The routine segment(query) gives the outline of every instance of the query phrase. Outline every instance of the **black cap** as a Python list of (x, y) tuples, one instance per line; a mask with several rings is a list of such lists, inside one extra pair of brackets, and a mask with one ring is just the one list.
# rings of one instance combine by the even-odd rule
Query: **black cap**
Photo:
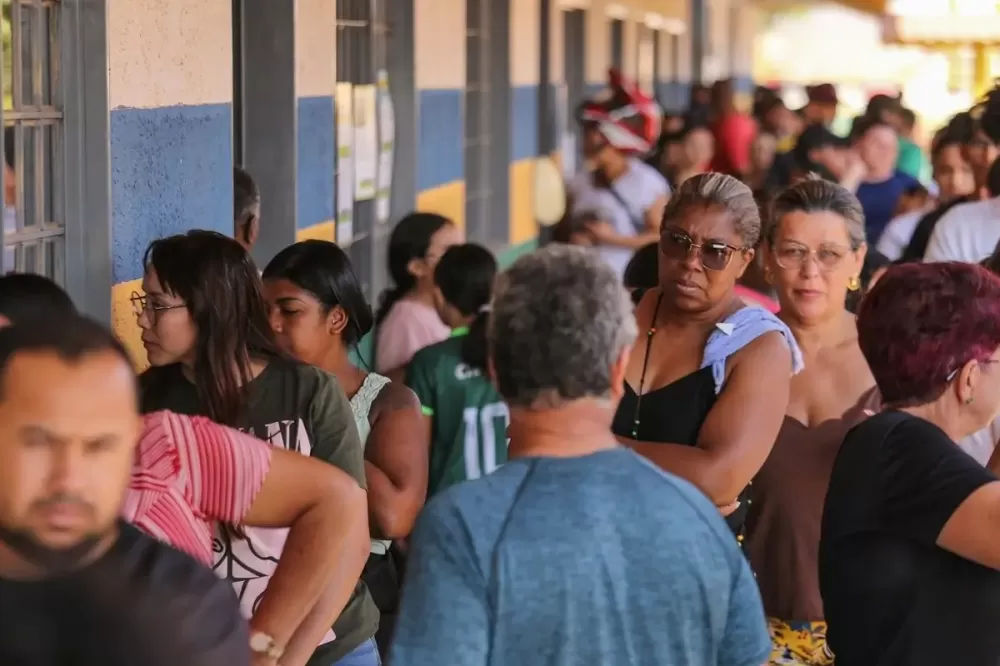
[(793, 151), (794, 156), (800, 167), (811, 171), (815, 166), (809, 158), (809, 153), (815, 150), (827, 147), (845, 148), (849, 146), (848, 140), (835, 134), (822, 124), (811, 124), (800, 135)]

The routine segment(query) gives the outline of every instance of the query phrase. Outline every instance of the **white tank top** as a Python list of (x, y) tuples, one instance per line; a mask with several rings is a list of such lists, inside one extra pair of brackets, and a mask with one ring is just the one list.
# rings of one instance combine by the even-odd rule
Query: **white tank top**
[[(372, 405), (383, 388), (390, 383), (390, 378), (374, 373), (369, 373), (356, 394), (351, 398), (350, 403), (356, 425), (363, 447), (367, 447), (367, 441), (371, 431), (369, 416)], [(372, 539), (370, 553), (383, 555), (388, 552), (391, 542), (387, 540), (380, 540)]]

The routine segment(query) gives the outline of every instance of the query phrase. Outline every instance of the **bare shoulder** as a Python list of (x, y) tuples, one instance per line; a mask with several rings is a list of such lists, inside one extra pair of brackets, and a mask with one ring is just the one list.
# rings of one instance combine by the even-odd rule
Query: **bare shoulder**
[(408, 387), (404, 384), (399, 382), (389, 382), (378, 394), (373, 403), (373, 406), (380, 415), (388, 412), (412, 409), (419, 411), (421, 407), (420, 402), (415, 393)]

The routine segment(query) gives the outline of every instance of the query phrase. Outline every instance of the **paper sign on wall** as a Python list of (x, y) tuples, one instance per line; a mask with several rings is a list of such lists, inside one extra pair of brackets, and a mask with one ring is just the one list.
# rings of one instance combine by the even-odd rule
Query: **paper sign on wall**
[(376, 212), (376, 221), (381, 223), (389, 220), (391, 210), (390, 206), (392, 182), (392, 173), (394, 158), (394, 138), (395, 134), (394, 117), (394, 111), (388, 84), (388, 76), (386, 70), (380, 70), (378, 77), (378, 119), (379, 153), (377, 169)]
[(353, 85), (349, 83), (337, 83), (335, 90), (337, 151), (336, 201), (337, 205), (336, 218), (336, 241), (342, 245), (350, 243), (353, 235), (353, 213), (355, 197), (354, 177), (355, 173), (354, 160), (354, 113)]
[(355, 184), (355, 201), (372, 200), (376, 192), (378, 150), (378, 140), (376, 90), (375, 85), (359, 85), (354, 87), (354, 162)]

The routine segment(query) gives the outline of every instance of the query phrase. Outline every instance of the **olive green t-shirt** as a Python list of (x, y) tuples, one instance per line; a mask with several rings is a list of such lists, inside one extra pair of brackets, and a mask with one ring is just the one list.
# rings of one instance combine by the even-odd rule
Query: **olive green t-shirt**
[[(349, 402), (335, 377), (316, 368), (287, 359), (273, 359), (247, 387), (247, 401), (238, 428), (278, 447), (322, 459), (349, 473), (362, 487), (366, 487), (363, 452)], [(254, 541), (259, 540), (266, 545), (272, 530), (255, 530), (244, 539), (224, 537), (213, 544), (214, 568), (218, 575), (232, 582), (245, 612), (252, 611), (264, 590), (274, 565), (273, 558), (259, 556), (260, 547), (254, 549)], [(319, 647), (310, 664), (331, 665), (374, 635), (378, 626), (379, 614), (364, 583), (360, 581), (333, 628), (337, 639)], [(185, 378), (178, 364), (146, 370), (139, 378), (141, 407), (143, 413), (164, 410), (190, 415), (208, 415), (193, 384)]]

